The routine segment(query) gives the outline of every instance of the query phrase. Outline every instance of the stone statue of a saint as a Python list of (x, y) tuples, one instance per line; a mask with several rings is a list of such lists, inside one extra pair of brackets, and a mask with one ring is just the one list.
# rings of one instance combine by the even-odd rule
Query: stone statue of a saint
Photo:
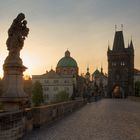
[(8, 31), (8, 38), (6, 42), (7, 46), (7, 48), (9, 51), (10, 54), (10, 51), (14, 53), (17, 51), (18, 53), (21, 50), (24, 44), (25, 36), (26, 38), (29, 32), (29, 28), (27, 28), (27, 21), (25, 19), (25, 15), (23, 13), (19, 13), (21, 14), (17, 14), (19, 15), (14, 19), (12, 24)]
[(25, 38), (26, 38), (29, 32), (29, 28), (27, 28), (27, 22), (25, 19), (25, 15), (22, 13), (20, 13), (13, 21), (13, 22), (8, 31), (8, 38), (6, 42), (7, 48), (9, 52), (9, 53), (4, 62), (3, 68), (4, 72), (3, 85), (4, 85), (3, 92), (2, 96), (0, 98), (1, 102), (3, 102), (5, 111), (6, 110), (15, 110), (20, 109), (25, 107), (27, 102), (28, 102), (28, 97), (26, 93), (24, 92), (23, 83), (23, 72), (27, 69), (23, 64), (22, 60), (20, 57), (20, 51), (23, 47)]

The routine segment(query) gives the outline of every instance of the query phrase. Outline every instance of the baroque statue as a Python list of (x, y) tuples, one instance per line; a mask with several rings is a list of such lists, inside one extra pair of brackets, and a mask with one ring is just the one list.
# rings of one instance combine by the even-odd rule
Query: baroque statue
[(12, 54), (15, 56), (20, 54), (19, 53), (22, 48), (23, 47), (25, 38), (27, 37), (29, 32), (29, 28), (27, 28), (27, 21), (25, 19), (25, 15), (22, 13), (20, 13), (13, 21), (13, 22), (8, 31), (8, 38), (6, 42), (7, 48), (9, 51), (9, 55), (13, 55)]
[(27, 69), (23, 64), (22, 60), (20, 57), (20, 51), (23, 47), (25, 38), (27, 37), (29, 32), (29, 28), (27, 28), (27, 22), (25, 19), (25, 15), (22, 13), (21, 13), (14, 19), (12, 24), (8, 30), (8, 38), (6, 42), (7, 48), (7, 49), (9, 52), (9, 53), (4, 62), (3, 68), (4, 72), (3, 83), (4, 87), (2, 95), (0, 98), (0, 100), (3, 104), (4, 107), (3, 107), (5, 111), (13, 110), (17, 110), (22, 109), (27, 106), (28, 100), (29, 102), (28, 95), (24, 92), (23, 83), (23, 72)]

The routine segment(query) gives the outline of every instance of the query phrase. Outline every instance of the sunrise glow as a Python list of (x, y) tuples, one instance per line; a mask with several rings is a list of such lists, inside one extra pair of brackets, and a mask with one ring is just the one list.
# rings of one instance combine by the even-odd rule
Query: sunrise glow
[[(79, 73), (85, 73), (88, 64), (90, 69), (91, 74), (96, 68), (100, 68), (102, 64), (105, 72), (107, 72), (107, 54), (108, 43), (112, 47), (115, 29), (115, 24), (118, 24), (117, 30), (121, 30), (121, 24), (125, 25), (124, 26), (125, 45), (127, 48), (127, 43), (131, 38), (132, 35), (135, 49), (135, 67), (140, 68), (140, 64), (139, 62), (140, 56), (138, 53), (140, 50), (139, 46), (140, 42), (139, 37), (140, 33), (139, 26), (140, 21), (138, 12), (139, 8), (139, 2), (127, 1), (127, 5), (124, 1), (117, 2), (114, 0), (101, 1), (95, 0), (82, 1), (76, 0), (78, 1), (73, 0), (69, 1), (61, 0), (59, 2), (56, 0), (52, 1), (48, 0), (47, 1), (39, 0), (29, 0), (20, 1), (12, 0), (8, 2), (3, 1), (0, 6), (1, 11), (0, 16), (1, 20), (0, 25), (0, 61), (0, 76), (4, 75), (2, 66), (6, 57), (8, 52), (6, 49), (7, 32), (13, 19), (16, 17), (19, 12), (24, 12), (26, 16), (30, 30), (28, 37), (25, 41), (23, 49), (21, 52), (21, 57), (23, 60), (23, 64), (28, 68), (25, 73), (30, 75), (37, 74), (41, 74), (48, 70), (52, 67), (55, 69), (59, 59), (63, 57), (66, 50), (69, 49), (73, 58), (77, 61), (79, 68)], [(135, 6), (135, 11), (130, 9)]]

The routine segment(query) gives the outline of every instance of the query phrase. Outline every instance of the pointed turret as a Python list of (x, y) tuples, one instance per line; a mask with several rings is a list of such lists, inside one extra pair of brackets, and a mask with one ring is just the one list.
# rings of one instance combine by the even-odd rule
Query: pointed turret
[(125, 48), (124, 42), (123, 31), (116, 31), (114, 39), (113, 50), (114, 51), (123, 51)]
[(108, 51), (110, 51), (110, 46), (108, 44)]
[(110, 50), (110, 44), (108, 40), (108, 53)]
[(129, 48), (134, 51), (134, 49), (132, 40), (131, 40)]
[(103, 68), (101, 64), (101, 74), (103, 74)]
[(86, 75), (90, 75), (89, 70), (89, 66), (87, 66), (87, 71)]
[(89, 67), (87, 67), (87, 74), (89, 71)]
[(89, 82), (90, 78), (89, 67), (89, 66), (87, 66), (86, 78)]

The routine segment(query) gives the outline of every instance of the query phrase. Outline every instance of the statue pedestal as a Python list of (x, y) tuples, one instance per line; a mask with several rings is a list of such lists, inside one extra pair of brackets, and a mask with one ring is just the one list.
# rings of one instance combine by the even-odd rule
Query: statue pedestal
[(2, 96), (1, 95), (0, 100), (3, 104), (3, 109), (6, 111), (11, 111), (15, 110), (24, 109), (26, 106), (28, 101), (28, 97), (27, 96), (23, 90), (23, 73), (26, 69), (26, 67), (22, 65), (22, 60), (20, 57), (20, 52), (24, 45), (24, 41), (26, 37), (27, 37), (29, 32), (29, 28), (27, 28), (27, 21), (25, 20), (25, 16), (23, 13), (19, 13), (18, 15), (13, 21), (9, 29), (8, 30), (8, 38), (6, 42), (7, 48), (7, 50), (10, 52), (5, 60), (3, 67), (4, 73), (3, 84), (4, 82), (4, 88)]
[(10, 111), (17, 110), (25, 108), (27, 101), (28, 103), (28, 98), (26, 93), (24, 92), (23, 87), (23, 72), (27, 69), (26, 67), (22, 65), (22, 60), (19, 58), (13, 61), (12, 60), (9, 56), (8, 56), (5, 61), (5, 64), (3, 66), (4, 72), (4, 76), (3, 80), (4, 84), (4, 90), (2, 95), (0, 99), (3, 104), (3, 109), (6, 111)]

